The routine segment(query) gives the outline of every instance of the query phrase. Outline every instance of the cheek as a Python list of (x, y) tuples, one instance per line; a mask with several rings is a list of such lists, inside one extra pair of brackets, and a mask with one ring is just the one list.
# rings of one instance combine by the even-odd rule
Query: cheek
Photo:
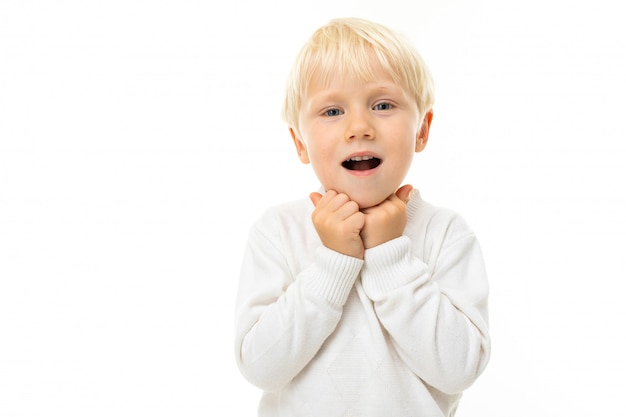
[(312, 167), (315, 172), (318, 176), (323, 175), (330, 170), (329, 161), (331, 160), (328, 149), (323, 146), (319, 143), (309, 144), (308, 151), (308, 156)]
[(317, 136), (311, 136), (307, 142), (307, 147), (309, 155), (312, 160), (316, 160), (322, 163), (327, 162), (333, 153), (334, 149), (332, 142), (333, 141), (327, 140), (323, 137)]
[(398, 146), (395, 151), (395, 156), (394, 160), (397, 162), (393, 164), (393, 171), (396, 176), (401, 176), (406, 175), (412, 163), (415, 153), (415, 141), (406, 141), (402, 146)]

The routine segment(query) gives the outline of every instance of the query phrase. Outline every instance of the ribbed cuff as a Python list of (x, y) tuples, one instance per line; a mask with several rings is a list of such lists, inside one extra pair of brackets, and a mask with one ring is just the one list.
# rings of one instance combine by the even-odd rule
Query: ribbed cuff
[(304, 278), (304, 286), (328, 301), (332, 305), (339, 308), (344, 305), (364, 263), (363, 260), (345, 255), (324, 247), (317, 248), (315, 256), (315, 262), (308, 274)]
[(375, 301), (381, 296), (410, 282), (420, 275), (426, 265), (413, 257), (411, 253), (411, 243), (409, 237), (402, 236), (365, 251), (365, 260), (361, 278), (364, 290), (371, 299)]

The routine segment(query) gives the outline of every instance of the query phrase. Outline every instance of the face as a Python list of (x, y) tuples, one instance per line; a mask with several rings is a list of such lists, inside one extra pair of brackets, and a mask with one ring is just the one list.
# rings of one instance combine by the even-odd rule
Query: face
[(311, 164), (316, 175), (325, 189), (345, 193), (363, 209), (377, 205), (394, 193), (403, 181), (411, 165), (414, 153), (422, 150), (426, 143), (432, 113), (427, 114), (422, 123), (415, 99), (380, 69), (373, 82), (360, 82), (337, 78), (323, 84), (314, 78), (303, 98), (299, 116), (299, 133), (290, 130), (299, 155), (302, 162)]

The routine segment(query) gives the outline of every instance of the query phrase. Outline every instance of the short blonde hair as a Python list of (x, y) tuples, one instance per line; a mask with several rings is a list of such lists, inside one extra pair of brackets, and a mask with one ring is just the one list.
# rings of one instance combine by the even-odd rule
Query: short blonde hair
[(434, 87), (432, 77), (422, 58), (412, 45), (399, 35), (384, 26), (367, 20), (355, 18), (332, 19), (328, 24), (315, 31), (298, 55), (287, 80), (284, 104), (282, 113), (284, 121), (299, 134), (298, 118), (302, 100), (309, 84), (314, 75), (323, 81), (327, 81), (335, 74), (365, 81), (373, 80), (374, 69), (379, 64), (397, 84), (413, 94), (421, 117), (431, 110), (434, 103)]

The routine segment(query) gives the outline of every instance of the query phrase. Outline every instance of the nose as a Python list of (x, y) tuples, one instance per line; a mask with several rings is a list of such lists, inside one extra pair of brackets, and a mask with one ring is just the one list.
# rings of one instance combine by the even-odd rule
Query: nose
[(356, 110), (347, 115), (346, 140), (349, 141), (361, 139), (365, 139), (370, 140), (374, 139), (375, 133), (370, 118), (371, 117), (366, 110)]

